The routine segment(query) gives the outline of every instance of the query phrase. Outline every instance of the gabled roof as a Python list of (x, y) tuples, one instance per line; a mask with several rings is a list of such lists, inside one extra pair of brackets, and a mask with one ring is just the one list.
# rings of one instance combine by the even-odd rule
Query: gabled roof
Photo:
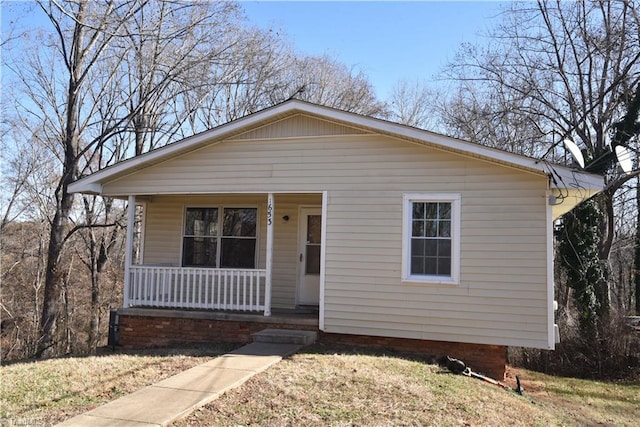
[(376, 133), (406, 140), (469, 157), (480, 159), (529, 172), (548, 175), (552, 182), (551, 187), (563, 190), (579, 189), (581, 194), (580, 199), (588, 198), (604, 188), (603, 177), (519, 155), (420, 129), (383, 120), (318, 105), (298, 100), (290, 100), (285, 102), (165, 146), (136, 157), (121, 162), (78, 180), (69, 186), (69, 192), (100, 194), (104, 183), (133, 172), (141, 168), (145, 168), (204, 146), (232, 138), (250, 130), (278, 120), (298, 114), (306, 115), (370, 133)]

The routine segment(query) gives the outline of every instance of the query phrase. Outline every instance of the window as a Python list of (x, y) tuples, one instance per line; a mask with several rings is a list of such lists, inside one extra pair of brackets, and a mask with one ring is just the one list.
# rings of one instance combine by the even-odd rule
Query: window
[(244, 208), (224, 208), (222, 245), (220, 266), (224, 268), (255, 268), (256, 236), (257, 210)]
[(217, 267), (218, 232), (218, 208), (187, 208), (186, 213), (186, 220), (183, 241), (183, 266), (198, 266)]
[(182, 266), (199, 266), (229, 268), (255, 268), (257, 233), (257, 208), (222, 208), (212, 207), (210, 208), (186, 208), (183, 248)]
[(402, 278), (406, 281), (418, 281), (440, 283), (458, 283), (459, 273), (460, 199), (459, 194), (404, 194), (404, 201)]

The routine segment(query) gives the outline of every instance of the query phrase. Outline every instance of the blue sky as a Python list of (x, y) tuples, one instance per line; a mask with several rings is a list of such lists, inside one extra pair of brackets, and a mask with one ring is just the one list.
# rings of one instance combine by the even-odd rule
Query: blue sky
[(289, 1), (243, 1), (242, 5), (252, 23), (261, 27), (273, 27), (284, 31), (300, 53), (317, 55), (326, 54), (336, 57), (342, 62), (364, 72), (368, 75), (381, 98), (386, 98), (392, 86), (401, 79), (432, 81), (434, 76), (445, 63), (453, 57), (461, 42), (481, 42), (485, 39), (478, 35), (494, 25), (503, 3), (496, 1), (423, 1), (404, 2), (398, 1), (353, 2), (335, 1), (331, 2)]
[[(444, 64), (451, 60), (462, 42), (481, 42), (485, 39), (477, 35), (493, 26), (504, 2), (494, 1), (265, 1), (244, 0), (240, 2), (252, 25), (280, 30), (286, 34), (299, 53), (313, 55), (327, 54), (336, 58), (348, 66), (364, 72), (370, 79), (380, 98), (386, 100), (393, 85), (402, 79), (433, 82), (434, 76)], [(43, 24), (45, 17), (35, 8), (36, 14), (20, 23), (26, 25)], [(16, 18), (3, 8), (2, 18), (4, 30), (8, 21)], [(29, 3), (19, 2), (28, 7)]]

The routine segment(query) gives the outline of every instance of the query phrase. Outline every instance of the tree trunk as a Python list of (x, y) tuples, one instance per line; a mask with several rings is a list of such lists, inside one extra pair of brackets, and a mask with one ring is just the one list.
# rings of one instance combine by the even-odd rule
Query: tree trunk
[[(113, 225), (109, 233), (105, 227), (100, 228), (101, 231), (99, 237), (96, 237), (95, 230), (90, 228), (88, 240), (88, 247), (90, 259), (87, 264), (90, 270), (91, 282), (91, 296), (89, 328), (88, 335), (87, 344), (89, 352), (94, 352), (99, 344), (100, 338), (101, 315), (103, 306), (102, 286), (102, 274), (109, 260), (109, 256), (112, 249), (116, 244), (119, 233), (119, 226)], [(95, 205), (89, 204), (85, 197), (85, 215), (87, 224), (91, 225), (96, 224), (93, 212)], [(113, 201), (109, 199), (104, 199), (104, 216), (102, 225), (108, 224), (111, 218)]]
[[(62, 182), (61, 187), (61, 193), (60, 202), (57, 207), (51, 227), (47, 256), (47, 262), (45, 276), (42, 313), (40, 323), (40, 336), (35, 357), (45, 357), (55, 354), (57, 341), (57, 322), (62, 309), (61, 302), (62, 281), (64, 280), (64, 272), (60, 271), (61, 265), (60, 260), (64, 245), (65, 232), (68, 224), (68, 219), (73, 203), (74, 196), (66, 191), (68, 183)], [(64, 174), (69, 177), (64, 179), (71, 182), (73, 174)]]
[(40, 323), (40, 329), (41, 335), (36, 353), (36, 357), (42, 357), (50, 354), (55, 351), (54, 346), (56, 345), (57, 323), (61, 308), (61, 288), (62, 274), (59, 270), (60, 266), (59, 261), (63, 245), (64, 224), (66, 223), (66, 216), (59, 208), (55, 214), (51, 229), (48, 249), (42, 312)]
[(74, 195), (68, 192), (68, 185), (76, 179), (78, 164), (78, 129), (79, 93), (81, 82), (82, 54), (84, 31), (83, 25), (86, 3), (79, 2), (70, 54), (68, 91), (67, 92), (65, 125), (63, 139), (64, 156), (62, 174), (55, 193), (57, 202), (55, 214), (51, 225), (45, 281), (43, 306), (40, 324), (40, 338), (36, 352), (36, 357), (45, 357), (55, 354), (58, 337), (58, 320), (62, 309), (60, 300), (61, 296), (63, 276), (60, 263), (65, 241), (65, 235), (69, 222), (69, 217), (74, 201)]
[(640, 316), (640, 177), (638, 177), (636, 187), (636, 213), (637, 217), (636, 222), (635, 251), (633, 274), (633, 281), (635, 285), (635, 311), (636, 315)]
[(92, 258), (91, 262), (92, 266), (91, 277), (91, 296), (89, 330), (87, 343), (89, 352), (95, 352), (99, 342), (100, 316), (100, 307), (101, 303), (100, 292), (100, 274), (97, 270), (95, 259), (92, 253)]
[(596, 294), (599, 305), (598, 313), (599, 317), (605, 317), (609, 314), (611, 306), (611, 299), (609, 258), (615, 233), (614, 226), (615, 216), (613, 202), (613, 194), (606, 192), (596, 196), (600, 212), (598, 228), (601, 236), (605, 237), (598, 240), (598, 260), (601, 265), (602, 276), (595, 284)]

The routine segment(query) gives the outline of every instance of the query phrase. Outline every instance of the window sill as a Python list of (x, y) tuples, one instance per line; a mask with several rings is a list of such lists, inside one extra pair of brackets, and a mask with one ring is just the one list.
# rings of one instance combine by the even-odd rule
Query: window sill
[(408, 277), (403, 277), (402, 280), (403, 283), (429, 284), (446, 285), (459, 285), (459, 280), (449, 277), (450, 278), (435, 276), (410, 276)]

